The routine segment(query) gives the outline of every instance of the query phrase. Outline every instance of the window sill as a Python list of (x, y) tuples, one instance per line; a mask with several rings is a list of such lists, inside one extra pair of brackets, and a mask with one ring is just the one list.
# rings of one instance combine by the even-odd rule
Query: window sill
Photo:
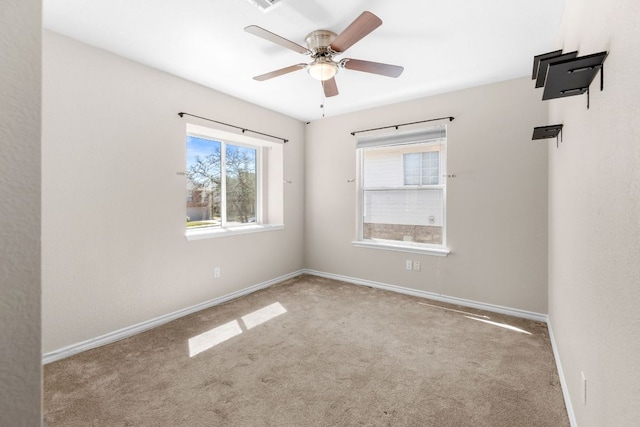
[(353, 241), (353, 246), (358, 247), (395, 251), (412, 253), (444, 257), (448, 256), (451, 250), (444, 248), (422, 247), (418, 246), (408, 245), (400, 243), (396, 244), (394, 243), (375, 241)]
[(190, 230), (186, 230), (185, 237), (187, 241), (206, 239), (253, 233), (285, 229), (283, 224), (252, 224), (248, 225), (234, 226), (222, 228), (205, 228)]

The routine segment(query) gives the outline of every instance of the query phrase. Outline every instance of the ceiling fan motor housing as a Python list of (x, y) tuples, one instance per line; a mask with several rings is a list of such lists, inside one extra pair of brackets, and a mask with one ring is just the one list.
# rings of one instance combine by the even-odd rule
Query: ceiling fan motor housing
[(337, 37), (337, 34), (331, 31), (327, 30), (317, 30), (308, 34), (305, 38), (306, 43), (308, 48), (312, 53), (312, 57), (325, 56), (329, 55), (332, 53), (329, 48), (329, 46), (333, 40)]

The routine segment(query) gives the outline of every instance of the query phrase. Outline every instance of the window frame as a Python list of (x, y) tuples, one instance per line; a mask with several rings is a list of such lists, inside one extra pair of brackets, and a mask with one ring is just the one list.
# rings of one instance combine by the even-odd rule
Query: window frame
[(433, 190), (440, 190), (442, 195), (442, 243), (438, 244), (411, 242), (381, 239), (364, 239), (365, 192), (374, 190), (378, 187), (364, 187), (365, 158), (364, 151), (375, 147), (371, 146), (356, 146), (357, 167), (356, 192), (357, 196), (356, 211), (356, 239), (351, 244), (358, 247), (396, 251), (439, 256), (446, 256), (451, 252), (447, 247), (447, 182), (446, 178), (448, 141), (447, 137), (446, 126), (440, 126), (436, 128), (444, 128), (444, 137), (431, 139), (411, 138), (412, 131), (381, 137), (390, 141), (385, 144), (376, 144), (377, 147), (405, 147), (420, 144), (439, 146), (439, 181), (438, 185), (428, 184), (421, 184), (417, 185), (405, 184), (405, 169), (404, 152), (401, 156), (401, 175), (402, 184), (398, 186), (383, 187), (389, 190), (414, 190), (418, 189)]
[[(274, 168), (272, 162), (283, 162), (282, 149), (279, 150), (280, 160), (273, 158), (272, 149), (283, 144), (244, 135), (235, 134), (210, 127), (188, 123), (184, 136), (185, 150), (185, 157), (184, 164), (186, 169), (186, 140), (188, 135), (221, 143), (221, 179), (220, 192), (225, 195), (221, 199), (221, 225), (195, 228), (185, 227), (185, 237), (188, 241), (243, 234), (284, 229), (282, 215), (284, 206), (280, 205), (278, 209), (280, 215), (271, 215), (277, 218), (270, 218), (266, 211), (274, 209), (268, 209), (266, 205), (272, 203), (278, 207), (278, 201), (272, 201), (268, 199), (269, 192), (273, 190), (270, 184), (270, 180), (280, 180), (279, 201), (283, 203), (282, 172), (273, 177), (270, 170)], [(226, 145), (256, 149), (256, 221), (251, 223), (233, 224), (226, 223), (227, 216), (226, 206)], [(183, 209), (186, 209), (186, 197), (183, 197)], [(184, 189), (188, 186), (185, 172), (185, 184)]]

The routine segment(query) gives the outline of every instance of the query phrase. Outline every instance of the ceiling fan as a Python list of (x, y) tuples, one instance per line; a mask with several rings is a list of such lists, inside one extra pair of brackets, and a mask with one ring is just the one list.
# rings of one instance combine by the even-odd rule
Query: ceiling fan
[(334, 57), (341, 54), (382, 24), (382, 20), (368, 10), (359, 15), (340, 35), (328, 30), (317, 30), (310, 33), (305, 37), (307, 47), (302, 46), (258, 26), (252, 25), (245, 28), (247, 32), (294, 51), (311, 56), (313, 60), (310, 64), (300, 63), (254, 77), (258, 81), (263, 81), (302, 69), (307, 69), (312, 77), (322, 82), (325, 96), (330, 97), (338, 95), (338, 88), (334, 77), (339, 69), (345, 69), (371, 73), (395, 78), (400, 76), (405, 68), (400, 66), (349, 58), (338, 60)]

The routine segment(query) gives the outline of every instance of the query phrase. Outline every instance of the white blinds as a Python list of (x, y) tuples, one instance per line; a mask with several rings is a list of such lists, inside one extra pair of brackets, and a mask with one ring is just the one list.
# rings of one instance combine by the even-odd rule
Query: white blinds
[(446, 139), (446, 126), (437, 126), (417, 130), (413, 130), (399, 133), (389, 133), (381, 135), (364, 136), (358, 138), (356, 148), (366, 148), (382, 146), (411, 144), (429, 142), (436, 142), (440, 140)]

